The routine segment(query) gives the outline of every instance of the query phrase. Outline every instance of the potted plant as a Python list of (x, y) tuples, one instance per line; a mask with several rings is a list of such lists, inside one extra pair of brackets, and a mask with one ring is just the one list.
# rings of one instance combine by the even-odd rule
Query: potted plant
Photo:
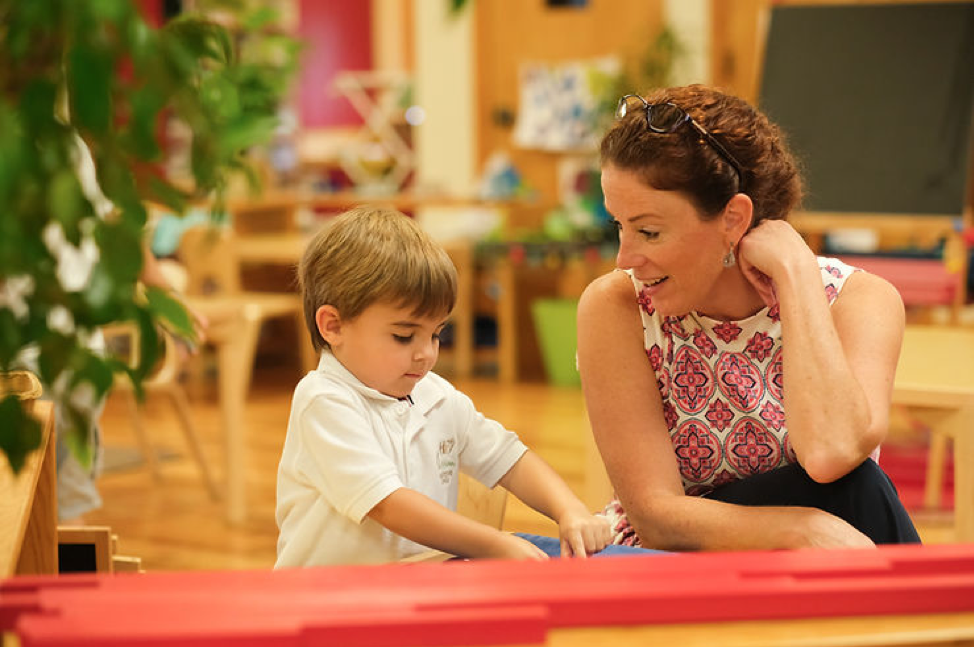
[[(144, 289), (138, 284), (149, 200), (181, 213), (190, 200), (206, 199), (217, 213), (231, 173), (248, 172), (245, 151), (270, 139), (277, 124), (276, 113), (296, 51), (293, 41), (283, 39), (275, 60), (242, 58), (228, 29), (200, 14), (179, 16), (157, 29), (148, 24), (133, 1), (0, 0), (0, 372), (12, 371), (32, 352), (43, 388), (66, 413), (79, 457), (88, 461), (85, 433), (94, 403), (106, 394), (117, 372), (127, 373), (137, 388), (157, 357), (159, 323), (188, 338), (194, 335), (190, 319), (180, 302), (161, 289)], [(40, 441), (40, 428), (15, 395), (0, 400), (0, 448), (15, 471)], [(135, 322), (140, 332), (141, 361), (134, 367), (92, 351), (90, 340), (103, 325), (121, 321)], [(163, 121), (179, 119), (190, 131), (190, 183), (177, 186), (164, 175)], [(111, 207), (100, 215), (78, 178), (79, 136), (94, 159), (98, 184)], [(243, 14), (236, 33), (253, 32), (275, 18), (272, 11)], [(214, 4), (241, 11), (240, 2), (197, 3), (201, 12)]]

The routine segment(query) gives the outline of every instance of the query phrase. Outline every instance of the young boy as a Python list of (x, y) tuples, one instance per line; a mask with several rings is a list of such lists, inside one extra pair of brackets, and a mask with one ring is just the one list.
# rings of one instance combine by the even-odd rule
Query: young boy
[(607, 521), (590, 513), (554, 471), (521, 443), (515, 434), (479, 413), (470, 400), (431, 370), (438, 356), (440, 335), (456, 300), (456, 271), (448, 255), (427, 236), (413, 220), (395, 211), (364, 207), (348, 211), (318, 233), (305, 252), (298, 270), (306, 321), (321, 358), (318, 369), (304, 377), (296, 387), (278, 477), (276, 518), (280, 530), (276, 568), (313, 565), (389, 562), (432, 548), (467, 557), (546, 559), (546, 554), (529, 541), (468, 519), (456, 513), (459, 469), (490, 487), (501, 484), (521, 500), (559, 523), (562, 554), (582, 557), (606, 547), (611, 535)]

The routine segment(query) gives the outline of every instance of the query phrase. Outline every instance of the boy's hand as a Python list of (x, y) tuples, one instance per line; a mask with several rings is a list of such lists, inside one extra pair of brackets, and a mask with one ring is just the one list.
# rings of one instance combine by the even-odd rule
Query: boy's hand
[(586, 558), (590, 554), (597, 553), (603, 549), (611, 542), (612, 536), (610, 524), (605, 517), (598, 515), (592, 515), (588, 511), (578, 512), (565, 513), (559, 520), (559, 531), (561, 543), (561, 556), (566, 557)]
[(550, 558), (541, 548), (526, 540), (509, 533), (504, 532), (502, 540), (497, 545), (497, 553), (489, 556), (497, 558), (518, 559), (546, 560)]

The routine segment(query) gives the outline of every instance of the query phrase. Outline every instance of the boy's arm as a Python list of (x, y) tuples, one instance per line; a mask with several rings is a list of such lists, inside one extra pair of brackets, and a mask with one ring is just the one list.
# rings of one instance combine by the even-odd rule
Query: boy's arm
[(467, 518), (441, 505), (418, 491), (403, 487), (396, 490), (373, 507), (367, 516), (394, 533), (417, 543), (457, 556), (487, 558), (545, 559), (546, 554), (528, 541)]
[(600, 551), (611, 541), (611, 530), (608, 521), (589, 512), (558, 474), (538, 456), (528, 450), (498, 482), (530, 507), (544, 514), (558, 523), (563, 557), (570, 555), (583, 558), (588, 554)]

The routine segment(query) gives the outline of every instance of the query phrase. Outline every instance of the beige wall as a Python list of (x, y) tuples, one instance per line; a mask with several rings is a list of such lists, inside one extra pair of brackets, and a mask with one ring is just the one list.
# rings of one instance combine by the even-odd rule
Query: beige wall
[(494, 150), (507, 150), (528, 183), (539, 191), (545, 201), (553, 204), (557, 197), (557, 168), (559, 156), (546, 151), (517, 149), (511, 141), (512, 129), (498, 125), (493, 118), (497, 110), (504, 109), (516, 112), (518, 108), (518, 72), (522, 62), (554, 62), (592, 58), (609, 55), (636, 56), (644, 50), (647, 40), (655, 37), (662, 24), (662, 0), (593, 0), (583, 9), (549, 9), (542, 0), (489, 0), (475, 3), (477, 23), (476, 67), (478, 78), (476, 109), (477, 157), (479, 166)]
[(415, 99), (426, 111), (426, 121), (413, 131), (418, 167), (417, 180), (419, 185), (435, 187), (452, 192), (463, 193), (472, 190), (477, 174), (474, 157), (475, 110), (474, 103), (473, 25), (470, 7), (457, 16), (448, 15), (448, 2), (440, 0), (416, 0), (414, 4), (415, 48)]

